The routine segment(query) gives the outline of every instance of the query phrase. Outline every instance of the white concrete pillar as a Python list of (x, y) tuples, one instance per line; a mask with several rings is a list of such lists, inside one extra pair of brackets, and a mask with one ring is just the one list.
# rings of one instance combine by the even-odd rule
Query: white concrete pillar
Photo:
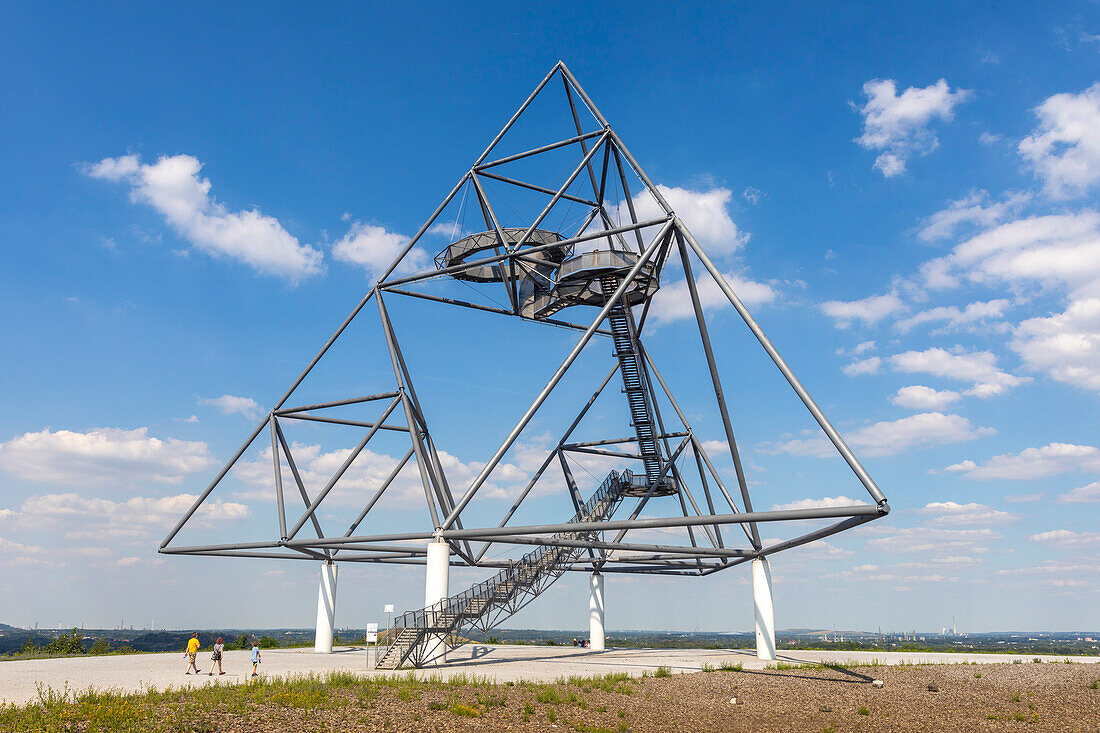
[(328, 653), (332, 652), (334, 629), (337, 581), (338, 569), (335, 563), (326, 560), (321, 567), (317, 611), (315, 641), (315, 653)]
[(604, 575), (594, 572), (590, 577), (590, 597), (589, 601), (590, 621), (590, 648), (594, 651), (605, 651), (605, 633), (604, 624), (605, 616), (604, 593)]
[[(446, 542), (438, 537), (428, 544), (427, 551), (425, 594), (425, 607), (431, 606), (448, 597), (449, 573), (449, 560), (450, 548)], [(437, 637), (426, 639), (425, 663), (436, 664), (444, 662), (446, 658), (446, 649), (443, 639)]]
[(763, 660), (774, 660), (776, 655), (774, 616), (771, 575), (769, 561), (765, 558), (757, 558), (752, 561), (752, 571), (756, 634), (757, 658)]

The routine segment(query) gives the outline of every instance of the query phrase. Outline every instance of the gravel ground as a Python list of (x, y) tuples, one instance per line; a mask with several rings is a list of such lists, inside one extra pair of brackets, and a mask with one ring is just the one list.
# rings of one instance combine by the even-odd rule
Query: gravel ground
[[(1099, 664), (1028, 664), (945, 665), (705, 672), (583, 685), (482, 684), (459, 687), (422, 683), (375, 687), (370, 693), (353, 687), (334, 690), (328, 703), (313, 708), (266, 704), (244, 711), (190, 710), (187, 730), (273, 733), (305, 730), (374, 731), (738, 731), (988, 731), (1025, 729), (1039, 731), (1100, 731), (1100, 690), (1090, 687), (1100, 676)], [(876, 688), (871, 679), (881, 679), (885, 686)]]

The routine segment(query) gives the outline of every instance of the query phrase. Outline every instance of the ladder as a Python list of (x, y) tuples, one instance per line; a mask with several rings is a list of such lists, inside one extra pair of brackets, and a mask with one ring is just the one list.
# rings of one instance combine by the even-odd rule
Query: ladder
[[(468, 642), (457, 633), (464, 627), (487, 631), (517, 612), (545, 590), (577, 561), (585, 549), (548, 544), (528, 553), (491, 578), (433, 605), (398, 616), (386, 635), (390, 645), (379, 649), (376, 665), (377, 669), (396, 669), (406, 664), (418, 667), (433, 660), (430, 655), (438, 656)], [(612, 471), (593, 495), (571, 519), (569, 523), (605, 521), (613, 515), (632, 481), (632, 473)], [(591, 531), (567, 532), (554, 534), (549, 540), (597, 540), (600, 533)]]

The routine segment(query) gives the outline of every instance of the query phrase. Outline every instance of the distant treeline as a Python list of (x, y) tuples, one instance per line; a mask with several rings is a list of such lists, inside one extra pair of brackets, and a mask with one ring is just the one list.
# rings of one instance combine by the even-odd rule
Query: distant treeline
[[(183, 651), (193, 632), (175, 631), (132, 632), (113, 630), (81, 630), (75, 628), (67, 632), (42, 632), (17, 629), (7, 629), (0, 633), (0, 655), (25, 658), (30, 657), (117, 654), (149, 652)], [(313, 644), (313, 632), (305, 630), (250, 630), (230, 629), (200, 631), (200, 639), (204, 649), (210, 649), (218, 636), (224, 637), (226, 649), (250, 649), (254, 639), (263, 648), (295, 647)]]

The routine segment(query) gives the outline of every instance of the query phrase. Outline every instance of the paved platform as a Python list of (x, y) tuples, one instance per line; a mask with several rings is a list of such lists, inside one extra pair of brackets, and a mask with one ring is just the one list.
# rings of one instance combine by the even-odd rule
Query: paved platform
[[(705, 666), (741, 663), (745, 669), (761, 669), (772, 663), (757, 660), (753, 650), (671, 649), (610, 649), (601, 653), (578, 648), (511, 645), (469, 645), (451, 653), (445, 665), (411, 672), (418, 675), (441, 674), (447, 677), (458, 674), (490, 678), (500, 681), (552, 681), (564, 676), (626, 672), (632, 675), (655, 672), (660, 665), (670, 667), (674, 673), (698, 672)], [(135, 691), (245, 682), (250, 679), (250, 651), (226, 651), (223, 660), (224, 676), (185, 675), (186, 659), (182, 653), (167, 653), (0, 662), (0, 703), (25, 703), (36, 698), (39, 687), (73, 691), (104, 690)], [(778, 661), (792, 664), (853, 661), (889, 664), (918, 663), (1009, 663), (1017, 659), (1030, 663), (1034, 655), (873, 652), (779, 651)], [(363, 648), (345, 647), (325, 655), (315, 654), (312, 649), (264, 650), (260, 673), (266, 677), (344, 670), (371, 674), (395, 674), (387, 671), (370, 672), (367, 668), (367, 653)], [(1039, 656), (1045, 662), (1061, 662), (1068, 658), (1077, 663), (1100, 663), (1098, 656)], [(199, 653), (200, 667), (208, 671), (210, 653)]]

